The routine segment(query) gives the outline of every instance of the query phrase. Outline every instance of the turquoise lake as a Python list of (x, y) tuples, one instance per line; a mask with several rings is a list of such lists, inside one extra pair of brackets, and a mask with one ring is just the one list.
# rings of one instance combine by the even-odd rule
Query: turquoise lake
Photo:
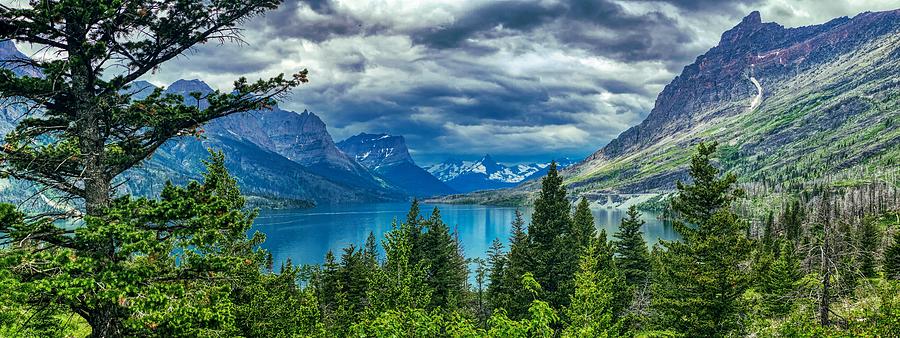
[[(410, 204), (404, 203), (378, 203), (335, 206), (320, 206), (310, 209), (262, 210), (253, 228), (266, 234), (267, 239), (263, 246), (273, 254), (276, 264), (289, 258), (296, 264), (321, 264), (327, 251), (332, 249), (338, 258), (342, 249), (351, 244), (362, 245), (370, 232), (374, 232), (380, 243), (384, 233), (390, 230), (393, 219), (404, 220)], [(444, 222), (457, 231), (467, 258), (484, 257), (492, 241), (499, 237), (507, 245), (516, 208), (469, 205), (435, 205), (423, 204), (421, 210), (426, 218), (435, 206), (440, 209)], [(668, 240), (679, 238), (671, 225), (657, 219), (656, 215), (644, 214), (645, 225), (642, 229), (648, 245), (654, 245), (659, 239)], [(598, 231), (605, 228), (610, 238), (625, 215), (625, 210), (617, 209), (598, 208), (592, 210)], [(522, 208), (527, 223), (530, 219), (531, 208)]]

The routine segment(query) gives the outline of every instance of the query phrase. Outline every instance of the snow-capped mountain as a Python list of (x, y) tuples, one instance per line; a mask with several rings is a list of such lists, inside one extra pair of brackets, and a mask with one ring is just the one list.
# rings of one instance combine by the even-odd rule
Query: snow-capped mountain
[[(428, 172), (454, 189), (461, 192), (467, 192), (511, 187), (534, 178), (542, 177), (547, 171), (550, 163), (543, 163), (521, 164), (509, 166), (496, 162), (490, 155), (486, 155), (478, 161), (465, 161), (452, 159), (427, 167)], [(558, 168), (564, 168), (574, 162), (568, 159), (557, 160)]]
[(375, 172), (394, 186), (401, 188), (410, 195), (424, 197), (450, 194), (456, 192), (445, 184), (417, 165), (409, 154), (408, 149), (403, 136), (394, 136), (386, 134), (373, 134), (361, 133), (338, 143), (337, 147), (346, 154), (367, 168)]

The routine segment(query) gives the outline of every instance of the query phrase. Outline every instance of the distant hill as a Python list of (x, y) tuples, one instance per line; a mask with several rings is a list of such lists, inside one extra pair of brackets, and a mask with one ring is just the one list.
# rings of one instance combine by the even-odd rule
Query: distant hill
[(451, 194), (457, 192), (417, 165), (410, 155), (405, 140), (402, 136), (394, 136), (386, 134), (373, 134), (361, 133), (338, 143), (338, 148), (364, 166), (378, 174), (390, 184), (413, 196), (424, 197)]

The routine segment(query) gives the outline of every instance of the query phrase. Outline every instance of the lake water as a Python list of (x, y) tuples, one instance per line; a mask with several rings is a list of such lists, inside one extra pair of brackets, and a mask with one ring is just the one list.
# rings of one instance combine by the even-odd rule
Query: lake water
[[(381, 203), (334, 206), (320, 206), (310, 209), (282, 210), (262, 210), (253, 228), (267, 234), (267, 239), (263, 246), (273, 254), (276, 264), (289, 258), (296, 264), (321, 264), (327, 251), (332, 249), (338, 258), (342, 249), (351, 244), (362, 245), (370, 232), (374, 232), (381, 248), (380, 241), (391, 226), (393, 219), (404, 220), (409, 207), (409, 203)], [(500, 238), (508, 247), (508, 238), (510, 234), (515, 208), (471, 205), (435, 205), (421, 204), (422, 215), (427, 218), (435, 206), (439, 207), (444, 222), (457, 231), (467, 258), (484, 257), (493, 239)], [(670, 240), (679, 238), (671, 225), (656, 219), (656, 215), (644, 214), (645, 225), (642, 230), (649, 245), (655, 244), (659, 239)], [(611, 239), (626, 211), (618, 209), (598, 208), (592, 210), (598, 231), (605, 228)], [(530, 221), (532, 208), (521, 208), (526, 222)]]

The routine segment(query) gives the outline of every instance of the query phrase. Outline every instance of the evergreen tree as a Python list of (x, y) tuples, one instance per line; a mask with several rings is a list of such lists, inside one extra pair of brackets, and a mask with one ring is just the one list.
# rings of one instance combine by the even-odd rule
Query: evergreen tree
[[(9, 69), (0, 70), (0, 97), (27, 105), (29, 112), (7, 136), (0, 150), (0, 176), (32, 182), (52, 191), (44, 195), (63, 205), (76, 205), (79, 211), (39, 216), (0, 226), (0, 232), (26, 239), (16, 250), (18, 257), (35, 262), (51, 261), (62, 266), (61, 256), (73, 257), (70, 268), (14, 269), (20, 279), (43, 291), (34, 293), (33, 302), (67, 307), (90, 323), (94, 337), (140, 336), (149, 330), (158, 332), (187, 326), (155, 315), (181, 315), (181, 321), (221, 318), (199, 310), (198, 306), (216, 301), (216, 296), (207, 293), (205, 302), (179, 296), (185, 289), (168, 284), (173, 290), (148, 290), (165, 285), (152, 282), (166, 277), (181, 280), (181, 286), (205, 284), (209, 276), (225, 269), (232, 257), (228, 251), (201, 251), (230, 241), (253, 218), (242, 213), (237, 199), (201, 189), (229, 190), (228, 177), (209, 174), (203, 179), (220, 181), (191, 184), (185, 187), (167, 186), (158, 200), (115, 197), (117, 176), (143, 161), (168, 140), (179, 135), (198, 135), (197, 129), (213, 118), (272, 107), (276, 98), (307, 80), (305, 70), (289, 78), (282, 76), (251, 84), (244, 78), (235, 81), (233, 90), (193, 96), (209, 103), (203, 107), (184, 103), (180, 95), (164, 95), (160, 88), (145, 98), (135, 101), (132, 83), (192, 48), (211, 41), (239, 40), (238, 27), (250, 18), (277, 7), (281, 0), (185, 1), (181, 0), (133, 1), (73, 1), (47, 0), (0, 6), (0, 40), (15, 40), (55, 54), (53, 58), (13, 60), (14, 66), (41, 70), (43, 77), (19, 76)], [(192, 240), (196, 245), (186, 245), (175, 268), (165, 251)], [(163, 277), (183, 267), (192, 267), (175, 276)], [(163, 314), (150, 306), (173, 309)], [(186, 304), (177, 307), (168, 301)], [(216, 209), (221, 215), (207, 213)], [(192, 263), (205, 260), (208, 265)]]
[(881, 234), (875, 219), (867, 218), (861, 223), (857, 242), (859, 269), (861, 274), (865, 277), (870, 278), (876, 276), (876, 263), (875, 258), (877, 247), (881, 237)]
[(550, 166), (547, 176), (542, 179), (542, 188), (534, 204), (534, 210), (531, 223), (528, 228), (529, 248), (529, 256), (532, 261), (531, 270), (536, 281), (541, 285), (548, 303), (555, 308), (561, 308), (568, 304), (570, 296), (574, 290), (573, 278), (578, 265), (578, 250), (573, 239), (572, 222), (570, 216), (571, 209), (566, 190), (558, 173), (555, 161)]
[[(81, 316), (91, 325), (93, 337), (152, 336), (197, 336), (208, 330), (229, 331), (233, 329), (233, 307), (229, 300), (229, 288), (220, 281), (246, 282), (247, 276), (255, 277), (264, 266), (266, 253), (255, 248), (264, 240), (260, 234), (246, 237), (256, 212), (243, 210), (244, 202), (233, 179), (226, 172), (222, 153), (212, 153), (202, 183), (194, 181), (181, 188), (167, 183), (158, 199), (136, 198), (127, 195), (111, 200), (102, 217), (86, 216), (81, 225), (64, 231), (49, 222), (30, 223), (10, 205), (0, 204), (0, 227), (9, 245), (2, 254), (0, 270), (8, 272), (26, 296), (25, 303), (53, 308), (63, 307)], [(109, 246), (111, 238), (115, 246)]]
[(460, 307), (466, 290), (466, 281), (468, 274), (465, 258), (462, 256), (458, 241), (451, 236), (449, 228), (442, 220), (438, 208), (434, 208), (431, 217), (424, 223), (428, 230), (422, 237), (422, 243), (424, 262), (426, 269), (426, 284), (431, 292), (431, 307), (452, 311)]
[(507, 255), (504, 251), (503, 245), (500, 240), (495, 238), (492, 242), (492, 244), (487, 253), (488, 283), (486, 295), (489, 310), (493, 310), (499, 308), (506, 308), (510, 301), (509, 298), (511, 294), (510, 290), (506, 290), (506, 285), (503, 283), (508, 261)]
[(640, 219), (640, 215), (635, 206), (631, 206), (628, 210), (626, 218), (622, 219), (618, 231), (614, 234), (615, 242), (616, 263), (620, 270), (625, 274), (627, 282), (631, 285), (637, 287), (643, 286), (647, 281), (649, 275), (650, 263), (648, 250), (641, 229), (645, 222)]
[(768, 265), (768, 269), (761, 274), (760, 283), (760, 290), (763, 295), (763, 307), (767, 314), (777, 316), (783, 316), (790, 312), (794, 301), (791, 297), (797, 289), (797, 284), (802, 276), (799, 259), (797, 257), (792, 243), (788, 241), (782, 241), (778, 253), (778, 257), (775, 261)]
[(799, 200), (792, 200), (785, 208), (782, 222), (785, 229), (785, 233), (788, 239), (792, 241), (798, 241), (802, 234), (802, 224), (806, 217), (804, 208), (803, 207)]
[(593, 215), (590, 210), (588, 201), (583, 197), (582, 197), (576, 207), (573, 217), (573, 231), (572, 235), (574, 243), (578, 246), (579, 249), (584, 250), (588, 248), (593, 240), (597, 236)]
[(492, 304), (495, 309), (500, 308), (506, 309), (508, 317), (515, 319), (522, 318), (526, 315), (532, 300), (526, 294), (519, 291), (521, 284), (522, 276), (530, 272), (532, 267), (529, 243), (529, 235), (526, 231), (525, 221), (520, 211), (516, 209), (510, 240), (510, 249), (505, 260), (505, 265), (501, 279), (491, 281), (492, 285), (496, 284), (495, 292), (492, 296), (496, 303)]
[[(616, 272), (611, 256), (599, 245), (606, 245), (598, 240), (590, 246), (581, 257), (578, 271), (575, 276), (575, 291), (571, 298), (570, 306), (566, 308), (565, 313), (569, 323), (562, 333), (566, 337), (616, 337), (624, 334), (622, 325), (618, 320), (620, 313), (621, 305), (617, 297), (617, 288), (623, 288), (624, 277)], [(608, 260), (607, 264), (603, 264), (602, 260)]]
[(889, 246), (887, 248), (884, 253), (884, 260), (883, 267), (885, 278), (892, 280), (900, 280), (900, 231), (895, 231), (893, 238), (893, 243)]
[(730, 209), (732, 201), (742, 196), (742, 191), (734, 187), (736, 178), (732, 173), (720, 178), (718, 169), (712, 165), (710, 158), (715, 152), (716, 144), (701, 143), (698, 147), (698, 152), (692, 159), (689, 172), (694, 184), (677, 183), (678, 194), (672, 201), (672, 208), (680, 219), (674, 223), (674, 227), (682, 237), (682, 241), (663, 241), (664, 251), (659, 251), (659, 257), (655, 260), (652, 307), (659, 316), (658, 322), (670, 327), (687, 336), (698, 337), (726, 336), (740, 327), (739, 314), (742, 308), (741, 298), (748, 285), (748, 273), (743, 267), (749, 255), (750, 241), (745, 237), (747, 226)]

